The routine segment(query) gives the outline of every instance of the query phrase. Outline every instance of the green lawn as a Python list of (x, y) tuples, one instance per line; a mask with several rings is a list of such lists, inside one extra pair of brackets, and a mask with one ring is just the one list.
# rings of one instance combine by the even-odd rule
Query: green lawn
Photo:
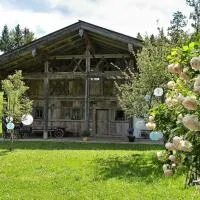
[(8, 142), (0, 142), (0, 199), (16, 199), (23, 200), (36, 199), (38, 200), (43, 199), (47, 200), (56, 199), (60, 200), (64, 199), (75, 200), (94, 200), (98, 199), (103, 200), (127, 200), (131, 199), (136, 200), (155, 200), (159, 199), (164, 200), (193, 200), (200, 199), (200, 194), (197, 193), (195, 187), (190, 187), (184, 190), (184, 176), (178, 175), (169, 178), (163, 177), (162, 168), (158, 164), (155, 158), (155, 152), (163, 148), (158, 145), (140, 145), (132, 144), (128, 145), (122, 144), (102, 144), (43, 142), (14, 142), (15, 150), (11, 152), (7, 150)]

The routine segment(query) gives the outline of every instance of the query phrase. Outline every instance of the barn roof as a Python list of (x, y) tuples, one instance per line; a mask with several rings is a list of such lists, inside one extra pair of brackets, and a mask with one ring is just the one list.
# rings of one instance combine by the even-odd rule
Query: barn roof
[[(95, 54), (98, 53), (98, 54), (127, 53), (131, 50), (134, 51), (142, 47), (142, 41), (138, 39), (104, 28), (79, 20), (78, 22), (64, 28), (56, 31), (45, 36), (35, 40), (32, 42), (11, 51), (0, 56), (0, 69), (5, 69), (11, 71), (8, 69), (15, 69), (16, 66), (22, 66), (29, 65), (30, 67), (34, 64), (35, 65), (43, 60), (53, 56), (62, 55), (78, 55), (84, 54), (86, 47), (86, 43), (90, 45), (92, 50)], [(36, 57), (32, 56), (33, 51), (36, 51)]]

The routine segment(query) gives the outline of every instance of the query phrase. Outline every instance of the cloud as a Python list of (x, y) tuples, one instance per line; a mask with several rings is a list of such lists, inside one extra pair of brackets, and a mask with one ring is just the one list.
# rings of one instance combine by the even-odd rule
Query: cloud
[(147, 0), (74, 0), (42, 0), (44, 1), (35, 0), (27, 1), (23, 0), (19, 1), (15, 0), (8, 0), (6, 1), (0, 0), (0, 29), (5, 23), (12, 27), (19, 23), (23, 27), (28, 27), (39, 37), (46, 34), (69, 25), (78, 21), (78, 19), (85, 21), (110, 29), (129, 35), (134, 36), (139, 32), (143, 34), (148, 33), (157, 33), (157, 26), (156, 21), (159, 20), (159, 26), (167, 28), (169, 25), (173, 12), (179, 10), (189, 16), (189, 7), (186, 5), (185, 0), (170, 0), (166, 1), (154, 0), (151, 1)]

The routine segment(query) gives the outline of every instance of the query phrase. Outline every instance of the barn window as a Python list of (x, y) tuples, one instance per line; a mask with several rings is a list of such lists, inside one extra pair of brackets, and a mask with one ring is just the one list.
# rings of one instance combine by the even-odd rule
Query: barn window
[(44, 114), (43, 111), (43, 107), (37, 107), (33, 110), (35, 110), (34, 115), (35, 119), (42, 119)]
[(115, 116), (115, 120), (125, 120), (125, 114), (123, 110), (116, 110)]
[(84, 109), (82, 108), (72, 108), (72, 120), (83, 120), (84, 118)]

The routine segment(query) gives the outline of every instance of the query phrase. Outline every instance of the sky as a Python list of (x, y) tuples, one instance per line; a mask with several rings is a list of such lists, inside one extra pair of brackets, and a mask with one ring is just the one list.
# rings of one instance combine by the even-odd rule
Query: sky
[(36, 38), (40, 37), (72, 24), (80, 20), (81, 20), (119, 32), (135, 37), (139, 31), (142, 35), (147, 34), (157, 34), (157, 27), (164, 27), (165, 31), (170, 24), (173, 12), (182, 11), (188, 18), (190, 9), (186, 4), (186, 0), (0, 0), (0, 32), (6, 23), (11, 29), (19, 23), (22, 27), (26, 27), (35, 33)]

